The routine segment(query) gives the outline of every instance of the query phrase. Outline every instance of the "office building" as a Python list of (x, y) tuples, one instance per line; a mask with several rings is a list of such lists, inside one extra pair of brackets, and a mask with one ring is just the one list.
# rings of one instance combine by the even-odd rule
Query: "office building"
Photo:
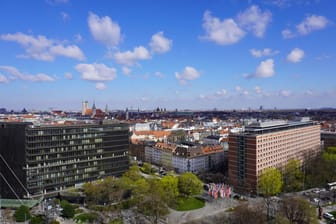
[(68, 124), (36, 124), (25, 122), (4, 122), (0, 124), (0, 172), (1, 176), (0, 189), (1, 196), (4, 198), (13, 198), (36, 197), (52, 195), (68, 187), (74, 186), (108, 176), (119, 176), (129, 169), (129, 158), (128, 154), (129, 144), (129, 128), (128, 124), (103, 122), (86, 124), (87, 123), (72, 122)]
[(236, 191), (245, 192), (257, 192), (258, 177), (260, 176), (264, 169), (272, 167), (282, 169), (290, 159), (295, 159), (302, 162), (309, 156), (313, 155), (320, 151), (320, 125), (316, 124), (308, 119), (302, 119), (304, 120), (291, 122), (281, 121), (255, 122), (246, 127), (242, 132), (236, 133), (230, 133), (229, 138), (229, 179)]

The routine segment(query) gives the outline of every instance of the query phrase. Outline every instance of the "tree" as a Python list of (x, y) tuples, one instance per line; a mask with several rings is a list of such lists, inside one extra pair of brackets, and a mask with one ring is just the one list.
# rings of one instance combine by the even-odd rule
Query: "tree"
[(160, 182), (161, 185), (163, 189), (166, 193), (168, 200), (167, 202), (170, 206), (174, 204), (175, 201), (179, 194), (178, 183), (178, 178), (174, 176), (168, 175), (167, 175), (161, 179)]
[(203, 183), (199, 180), (197, 176), (192, 173), (188, 172), (183, 174), (178, 177), (178, 185), (179, 193), (187, 197), (189, 197), (193, 195), (199, 194), (202, 192), (203, 188)]
[(283, 175), (283, 179), (284, 183), (283, 186), (284, 186), (283, 190), (286, 192), (300, 191), (303, 187), (304, 175), (300, 168), (300, 161), (298, 160), (290, 160), (286, 165), (284, 169)]
[(329, 171), (328, 173), (326, 182), (332, 182), (336, 181), (336, 172), (334, 172), (336, 169), (336, 147), (328, 147), (328, 148), (325, 152), (324, 151), (322, 156), (327, 170)]
[(267, 217), (269, 220), (270, 216), (270, 209), (271, 203), (270, 196), (276, 195), (276, 194), (280, 193), (283, 183), (281, 174), (279, 170), (275, 168), (266, 168), (262, 173), (260, 177), (259, 176), (258, 187), (258, 191), (264, 196), (267, 210)]
[(284, 197), (282, 201), (280, 207), (280, 216), (288, 220), (288, 223), (294, 224), (298, 223), (299, 224), (318, 224), (316, 209), (315, 207), (311, 206), (309, 202), (302, 198), (296, 197)]
[(151, 164), (150, 164), (146, 162), (143, 164), (142, 171), (147, 174), (151, 174), (152, 173), (152, 169)]
[(31, 215), (28, 207), (23, 205), (22, 205), (15, 211), (14, 215), (16, 222), (24, 222), (30, 219), (31, 217)]
[[(255, 223), (262, 224), (266, 223), (266, 218), (263, 212), (263, 206), (261, 205), (253, 205), (253, 207), (249, 207), (248, 204), (243, 204), (236, 207), (233, 212), (230, 216), (230, 223), (234, 224), (238, 224)], [(253, 223), (252, 221), (253, 219)]]
[(164, 215), (168, 214), (167, 200), (167, 196), (161, 184), (159, 179), (149, 178), (151, 179), (141, 179), (135, 182), (137, 187), (133, 190), (133, 199), (134, 197), (136, 208), (137, 206), (137, 211), (144, 215), (151, 220), (152, 223), (157, 223), (160, 217), (164, 216)]
[(45, 223), (45, 221), (44, 217), (40, 216), (35, 216), (31, 217), (29, 224), (41, 224)]
[(62, 217), (67, 218), (73, 218), (75, 214), (75, 207), (68, 202), (69, 201), (63, 200), (61, 202), (61, 206), (63, 210), (62, 211)]

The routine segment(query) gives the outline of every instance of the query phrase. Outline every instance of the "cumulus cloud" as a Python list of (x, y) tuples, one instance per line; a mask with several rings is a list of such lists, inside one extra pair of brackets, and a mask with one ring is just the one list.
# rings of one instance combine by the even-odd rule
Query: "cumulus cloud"
[(237, 92), (241, 91), (243, 89), (239, 86), (236, 86), (235, 89)]
[(117, 63), (120, 64), (124, 65), (131, 66), (137, 63), (137, 61), (142, 60), (147, 60), (151, 58), (151, 56), (149, 52), (145, 47), (141, 46), (133, 48), (133, 51), (118, 52), (114, 54), (114, 57)]
[(107, 16), (103, 17), (100, 17), (95, 14), (90, 12), (89, 14), (88, 21), (88, 25), (91, 33), (94, 39), (104, 44), (108, 47), (113, 47), (117, 46), (120, 42), (122, 37), (121, 36), (121, 31), (120, 27), (117, 23), (113, 22), (111, 18)]
[(216, 93), (217, 96), (223, 96), (227, 95), (227, 90), (225, 89), (220, 89), (222, 90), (218, 90)]
[(202, 38), (216, 43), (222, 45), (226, 45), (233, 44), (237, 42), (242, 39), (245, 35), (245, 33), (238, 25), (233, 19), (225, 19), (221, 21), (219, 18), (213, 17), (209, 11), (204, 12), (203, 21), (203, 29), (204, 27), (206, 33), (205, 34)]
[(81, 50), (77, 45), (66, 45), (62, 44), (55, 40), (49, 39), (42, 35), (35, 37), (31, 35), (24, 34), (19, 32), (14, 34), (6, 34), (0, 35), (0, 39), (6, 41), (11, 41), (16, 42), (22, 46), (25, 50), (26, 54), (22, 55), (19, 55), (19, 57), (28, 58), (33, 58), (38, 60), (49, 61), (53, 61), (58, 56), (62, 56), (79, 60), (84, 60), (85, 56)]
[(291, 95), (291, 91), (287, 90), (280, 90), (279, 95), (285, 97), (289, 97)]
[(254, 49), (250, 49), (250, 52), (252, 56), (257, 58), (265, 56), (271, 56), (275, 55), (279, 53), (279, 51), (273, 50), (269, 48), (265, 48), (260, 50)]
[(166, 76), (160, 72), (155, 72), (154, 75), (155, 76), (159, 78), (163, 78)]
[(73, 77), (72, 73), (68, 72), (67, 71), (64, 75), (65, 78), (69, 80), (72, 80), (73, 78)]
[[(0, 70), (1, 70), (12, 76), (12, 79), (18, 79), (26, 81), (39, 82), (49, 82), (54, 81), (56, 80), (52, 77), (46, 74), (42, 73), (38, 73), (34, 75), (32, 75), (28, 73), (24, 73), (20, 72), (17, 68), (10, 66), (0, 66)], [(7, 80), (8, 82), (8, 79)]]
[(256, 72), (252, 75), (253, 77), (264, 78), (268, 78), (274, 76), (275, 71), (274, 70), (274, 60), (272, 59), (268, 59), (261, 62), (256, 69)]
[(263, 93), (262, 92), (262, 91), (261, 87), (257, 86), (254, 88), (254, 89), (257, 94)]
[(125, 66), (123, 66), (122, 69), (123, 74), (125, 75), (129, 75), (132, 71), (131, 69)]
[(296, 48), (292, 50), (287, 57), (287, 61), (294, 63), (298, 63), (299, 62), (303, 59), (304, 55), (304, 51), (302, 49)]
[(79, 64), (75, 66), (75, 68), (80, 74), (81, 72), (81, 78), (85, 80), (92, 81), (108, 81), (113, 80), (117, 77), (116, 70), (117, 69), (109, 67), (104, 64), (99, 64), (95, 63), (93, 64)]
[(154, 53), (158, 53), (160, 54), (168, 52), (171, 49), (172, 45), (172, 40), (168, 39), (169, 38), (164, 37), (164, 33), (163, 32), (159, 32), (153, 35), (149, 44), (150, 47), (152, 52)]
[(63, 21), (65, 22), (69, 20), (70, 18), (69, 14), (65, 13), (66, 12), (61, 12), (60, 14)]
[(203, 27), (205, 31), (205, 35), (201, 38), (212, 41), (218, 44), (223, 45), (227, 45), (236, 43), (242, 39), (246, 35), (247, 31), (253, 33), (255, 36), (260, 38), (263, 37), (268, 25), (272, 21), (272, 16), (271, 12), (267, 11), (262, 11), (257, 5), (252, 5), (251, 7), (242, 12), (238, 14), (236, 19), (230, 18), (224, 19), (222, 20), (219, 18), (212, 16), (210, 12), (208, 11), (205, 12), (203, 18)]
[(97, 82), (99, 83), (96, 83), (96, 89), (98, 90), (102, 90), (106, 89), (106, 87), (105, 83), (101, 82)]
[(261, 61), (261, 62), (256, 69), (257, 70), (253, 73), (249, 74), (244, 74), (243, 76), (248, 79), (251, 78), (268, 78), (274, 76), (275, 72), (274, 67), (274, 60), (272, 59), (266, 59), (268, 60)]
[(175, 72), (175, 76), (176, 78), (180, 83), (181, 84), (186, 84), (187, 81), (191, 81), (196, 79), (200, 77), (201, 73), (194, 68), (190, 66), (186, 66), (183, 72), (181, 73)]
[(282, 33), (283, 38), (288, 39), (288, 38), (292, 38), (297, 36), (306, 35), (314, 31), (321, 30), (327, 27), (327, 26), (329, 22), (327, 18), (323, 16), (315, 15), (310, 15), (312, 16), (307, 16), (303, 21), (296, 26), (296, 30), (294, 32), (288, 29), (283, 30)]
[(272, 19), (272, 15), (270, 11), (266, 11), (262, 12), (260, 8), (256, 5), (252, 5), (251, 7), (247, 9), (243, 12), (239, 14), (237, 18), (238, 22), (239, 25), (248, 31), (252, 32), (255, 36), (259, 37), (263, 37), (266, 29), (268, 25), (271, 21)]
[(0, 75), (0, 83), (4, 83), (2, 84), (6, 83), (9, 83), (9, 79), (5, 76), (1, 74)]

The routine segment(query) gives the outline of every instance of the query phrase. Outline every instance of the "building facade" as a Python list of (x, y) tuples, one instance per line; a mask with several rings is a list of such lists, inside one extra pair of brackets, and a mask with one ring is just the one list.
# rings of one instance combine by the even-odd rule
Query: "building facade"
[(2, 197), (13, 198), (35, 197), (46, 196), (50, 194), (54, 194), (68, 187), (108, 176), (119, 176), (129, 169), (129, 158), (128, 154), (129, 146), (129, 128), (128, 124), (114, 123), (88, 124), (56, 125), (41, 125), (37, 126), (32, 123), (0, 123), (0, 155), (1, 187), (0, 192)]
[(236, 191), (245, 192), (252, 192), (257, 193), (257, 188), (258, 178), (265, 168), (283, 168), (289, 160), (294, 159), (303, 162), (308, 155), (315, 154), (320, 151), (320, 126), (310, 121), (284, 122), (286, 121), (273, 121), (271, 122), (262, 122), (254, 123), (246, 127), (244, 131), (239, 133), (234, 133), (229, 135), (229, 179)]

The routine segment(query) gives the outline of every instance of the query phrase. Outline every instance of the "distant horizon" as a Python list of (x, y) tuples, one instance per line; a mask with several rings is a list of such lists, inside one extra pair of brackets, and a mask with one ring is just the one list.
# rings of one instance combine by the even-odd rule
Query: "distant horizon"
[(264, 108), (313, 108), (336, 107), (336, 45), (334, 41), (336, 37), (336, 2), (323, 0), (300, 1), (294, 0), (246, 0), (181, 1), (145, 0), (86, 1), (74, 0), (3, 0), (0, 4), (0, 20), (5, 21), (0, 28), (0, 102), (5, 108), (16, 109), (22, 107), (38, 109), (56, 108), (73, 109), (80, 108), (83, 100), (94, 102), (102, 109), (106, 104), (111, 108), (137, 108), (149, 110), (158, 107), (198, 110), (258, 107), (262, 104)]

